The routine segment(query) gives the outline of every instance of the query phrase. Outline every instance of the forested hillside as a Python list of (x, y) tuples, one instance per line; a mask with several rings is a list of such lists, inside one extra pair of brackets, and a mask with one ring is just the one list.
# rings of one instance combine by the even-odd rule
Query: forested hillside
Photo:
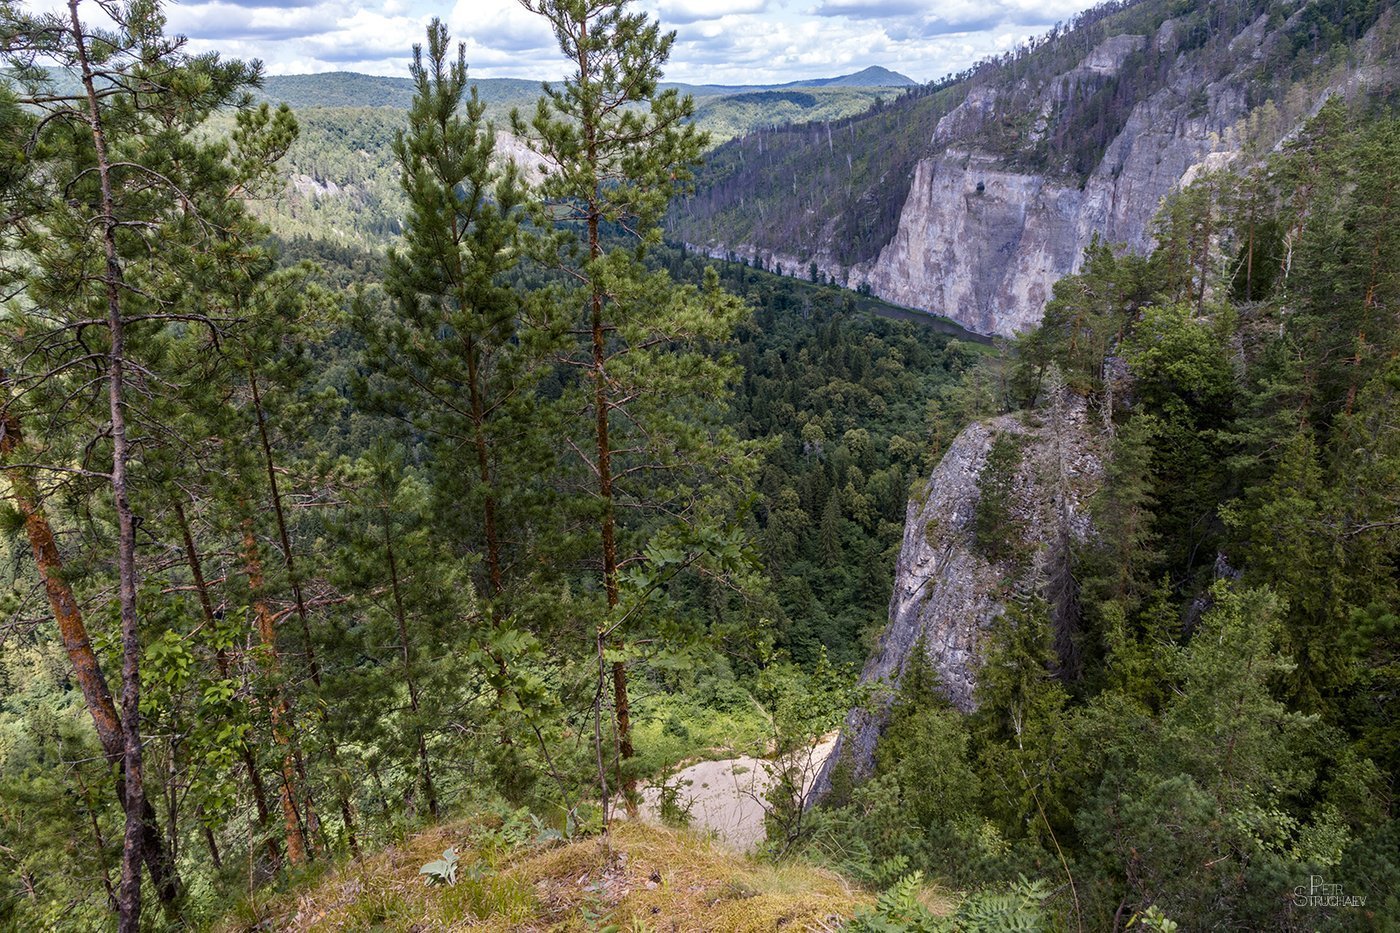
[[(624, 0), (529, 0), (558, 37), (561, 81), (504, 114), (438, 20), (415, 51), (408, 82), (283, 83), (285, 94), (344, 94), (335, 107), (277, 105), (256, 65), (188, 52), (152, 4), (75, 4), (61, 14), (0, 10), (0, 929), (24, 930), (535, 929), (948, 931), (1393, 929), (1400, 912), (1397, 691), (1400, 674), (1400, 221), (1400, 129), (1385, 54), (1387, 4), (1142, 2), (1101, 8), (1025, 50), (874, 107), (860, 119), (773, 129), (709, 151), (703, 108), (747, 97), (757, 121), (802, 97), (854, 105), (862, 89), (777, 86), (733, 97), (661, 84), (675, 38)], [(1154, 212), (1150, 249), (1132, 252), (1101, 230), (1054, 288), (1038, 327), (995, 341), (852, 288), (826, 259), (667, 243), (663, 231), (728, 183), (752, 222), (808, 235), (757, 176), (801, 192), (794, 167), (815, 150), (853, 179), (847, 206), (806, 202), (852, 257), (909, 219), (882, 194), (951, 123), (1001, 167), (985, 174), (990, 197), (1031, 171), (1082, 194), (1121, 144), (1126, 103), (1217, 67), (1194, 128), (1225, 119), (1245, 58), (1258, 64), (1256, 150), (1199, 169)], [(680, 769), (723, 762), (763, 768), (759, 851), (725, 852), (684, 827), (701, 822)], [(1064, 72), (1090, 62), (1058, 100), (1062, 139), (1014, 122)], [(1120, 49), (1113, 37), (1151, 31), (1172, 43)], [(844, 716), (843, 754), (816, 772)], [(1259, 57), (1230, 43), (1257, 27)], [(1353, 72), (1350, 92), (1310, 99)], [(530, 160), (502, 159), (508, 135)]]
[[(410, 108), (417, 89), (411, 79), (343, 72), (267, 76), (255, 95), (274, 104), (285, 103), (298, 111), (322, 107), (391, 107), (405, 110)], [(840, 88), (850, 88), (868, 91), (906, 87), (916, 84), (909, 77), (873, 65), (857, 73), (774, 85), (730, 86), (659, 82), (660, 89), (673, 89), (707, 103), (712, 98), (726, 98), (753, 93)], [(513, 108), (531, 108), (540, 94), (541, 82), (514, 78), (489, 78), (472, 80), (480, 98), (496, 116), (503, 117)]]
[(714, 254), (735, 253), (803, 275), (812, 263), (828, 278), (903, 305), (941, 313), (978, 332), (1011, 335), (1036, 324), (1056, 278), (1076, 270), (1094, 235), (1141, 252), (1151, 248), (1151, 221), (1162, 198), (1203, 170), (1234, 160), (1246, 165), (1291, 133), (1333, 92), (1360, 101), (1393, 98), (1400, 33), (1389, 2), (1189, 2), (1138, 0), (1097, 5), (1041, 39), (866, 113), (841, 120), (754, 131), (719, 147), (706, 162), (694, 197), (677, 203), (667, 220), (667, 235)]
[[(416, 93), (412, 80), (339, 72), (267, 77), (254, 92), (255, 99), (292, 106), (303, 130), (281, 162), (288, 185), (275, 202), (254, 210), (282, 235), (298, 235), (380, 249), (401, 232), (406, 205), (391, 144)], [(711, 145), (760, 128), (813, 120), (834, 120), (865, 111), (875, 103), (896, 98), (913, 81), (884, 69), (872, 68), (855, 74), (783, 85), (746, 87), (662, 84), (697, 98), (696, 110), (688, 119), (709, 134)], [(512, 79), (484, 79), (471, 82), (488, 118), (500, 128), (497, 137), (501, 159), (517, 159), (526, 169), (536, 169), (537, 161), (526, 145), (506, 132), (511, 110), (531, 111), (541, 92), (541, 82)], [(214, 132), (229, 133), (233, 116), (221, 113), (210, 121)]]
[[(0, 923), (24, 929), (205, 925), (264, 885), (381, 845), (450, 813), (526, 808), (567, 836), (595, 834), (651, 780), (684, 757), (766, 750), (824, 652), (852, 664), (881, 620), (903, 493), (925, 466), (924, 412), (978, 354), (935, 329), (867, 315), (878, 302), (733, 266), (722, 274), (660, 244), (654, 224), (705, 146), (692, 101), (655, 85), (672, 38), (614, 4), (574, 20), (567, 5), (548, 8), (584, 69), (511, 127), (553, 171), (525, 178), (504, 160), (454, 44), (435, 25), (414, 67), (412, 106), (297, 115), (245, 93), (260, 77), (249, 65), (184, 54), (151, 7), (136, 5), (101, 39), (76, 20), (4, 10), (4, 284), (5, 625), (0, 708)], [(397, 224), (367, 227), (384, 203), (364, 200), (389, 181), (399, 187)], [(337, 176), (363, 200), (339, 205), (328, 179)], [(610, 133), (613, 141), (584, 155), (582, 132)], [(354, 242), (395, 236), (388, 256)], [(66, 77), (28, 65), (34, 57), (62, 62)], [(812, 728), (832, 725), (840, 704), (826, 703)], [(788, 573), (812, 576), (807, 586), (777, 586)]]
[[(1157, 219), (1158, 248), (1146, 259), (1094, 245), (1080, 274), (1060, 280), (1042, 326), (1024, 336), (984, 383), (1001, 386), (992, 409), (1018, 413), (978, 424), (995, 438), (975, 474), (981, 492), (971, 516), (938, 516), (954, 525), (915, 532), (942, 543), (941, 560), (966, 549), (997, 571), (1004, 608), (974, 638), (978, 656), (961, 673), (945, 647), (964, 620), (932, 615), (917, 647), (883, 684), (893, 692), (868, 705), (886, 720), (870, 766), (852, 758), (837, 766), (808, 844), (839, 862), (916, 869), (968, 883), (1033, 875), (1062, 884), (1053, 899), (1066, 926), (1108, 930), (1147, 910), (1189, 929), (1392, 929), (1397, 914), (1397, 717), (1400, 460), (1396, 417), (1400, 228), (1390, 205), (1400, 183), (1400, 118), (1351, 109), (1335, 98), (1280, 152), (1249, 176), (1207, 175), (1169, 202)], [(1103, 477), (1088, 485), (1089, 536), (1057, 531), (1073, 463), (1100, 459)], [(968, 581), (933, 570), (922, 579), (930, 605), (948, 601)], [(1315, 877), (1340, 886), (1326, 913), (1304, 897)], [(1038, 435), (1052, 455), (1027, 475), (1017, 466)], [(956, 672), (976, 680), (971, 698), (952, 693)]]

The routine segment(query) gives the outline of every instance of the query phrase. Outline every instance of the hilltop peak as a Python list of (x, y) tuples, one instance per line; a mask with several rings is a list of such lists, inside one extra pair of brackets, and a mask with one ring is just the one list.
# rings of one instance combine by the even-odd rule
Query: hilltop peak
[(827, 86), (880, 87), (895, 87), (913, 86), (919, 83), (905, 75), (880, 66), (870, 66), (858, 72), (823, 80), (818, 83)]

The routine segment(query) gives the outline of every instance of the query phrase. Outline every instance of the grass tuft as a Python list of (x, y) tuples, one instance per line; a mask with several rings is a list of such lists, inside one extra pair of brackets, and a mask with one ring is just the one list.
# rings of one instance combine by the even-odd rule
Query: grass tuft
[[(503, 851), (485, 823), (467, 821), (432, 828), (363, 860), (342, 865), (299, 889), (278, 894), (263, 903), (251, 903), (217, 929), (221, 933), (251, 933), (255, 930), (318, 931), (436, 931), (462, 930), (585, 931), (612, 927), (623, 930), (670, 931), (754, 931), (834, 929), (858, 907), (873, 899), (834, 873), (799, 862), (767, 863), (736, 854), (698, 834), (633, 822), (616, 823), (609, 838), (595, 837), (553, 846), (526, 845)], [(432, 887), (418, 876), (418, 869), (450, 846), (457, 847), (461, 861), (456, 885)]]

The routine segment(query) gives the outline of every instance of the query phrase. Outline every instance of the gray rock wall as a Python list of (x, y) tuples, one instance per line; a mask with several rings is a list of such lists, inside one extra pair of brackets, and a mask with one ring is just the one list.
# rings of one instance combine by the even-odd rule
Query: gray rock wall
[[(872, 263), (852, 270), (851, 279), (868, 281), (876, 295), (899, 304), (936, 311), (975, 331), (1009, 336), (1037, 324), (1058, 278), (1077, 270), (1094, 235), (1143, 253), (1151, 246), (1150, 226), (1163, 198), (1203, 165), (1226, 166), (1239, 148), (1232, 127), (1248, 113), (1243, 94), (1229, 79), (1213, 83), (1183, 64), (1171, 85), (1138, 104), (1082, 187), (1071, 181), (1001, 169), (996, 159), (950, 148), (919, 163), (894, 236)], [(1107, 39), (1073, 70), (1048, 85), (1041, 113), (1047, 116), (1064, 88), (1075, 88), (1085, 76), (1115, 74), (1127, 56), (1145, 45), (1148, 37), (1124, 35)], [(980, 100), (970, 114), (959, 114), (956, 125), (965, 133), (988, 108)], [(1187, 103), (1197, 87), (1205, 87), (1209, 103), (1195, 117)]]
[[(1205, 169), (1228, 168), (1238, 159), (1250, 113), (1247, 91), (1253, 78), (1249, 69), (1261, 50), (1282, 35), (1261, 17), (1233, 38), (1232, 47), (1256, 50), (1234, 72), (1222, 75), (1196, 57), (1178, 55), (1167, 85), (1138, 103), (1087, 179), (1024, 172), (969, 147), (968, 143), (995, 114), (996, 90), (974, 85), (963, 102), (942, 118), (930, 139), (928, 156), (918, 162), (893, 236), (873, 259), (847, 267), (839, 264), (833, 242), (839, 225), (829, 222), (806, 252), (778, 244), (708, 244), (706, 251), (781, 262), (786, 273), (805, 278), (813, 261), (830, 280), (855, 288), (866, 282), (875, 295), (897, 304), (941, 314), (976, 332), (1010, 336), (1039, 322), (1056, 280), (1077, 270), (1094, 235), (1141, 253), (1152, 247), (1151, 225), (1163, 198)], [(1149, 45), (1166, 52), (1179, 42), (1177, 22), (1168, 19), (1153, 36), (1117, 35), (1104, 41), (1073, 68), (1046, 84), (1038, 99), (1038, 118), (1027, 134), (1030, 143), (1046, 132), (1056, 105), (1088, 82), (1118, 72), (1129, 55)], [(1354, 94), (1393, 80), (1398, 61), (1389, 14), (1357, 46), (1354, 61), (1322, 87), (1296, 87), (1304, 106), (1290, 105), (1290, 113), (1303, 120), (1331, 93)]]
[[(814, 789), (813, 800), (830, 790), (831, 768), (844, 759), (858, 780), (869, 774), (888, 707), (912, 653), (922, 644), (951, 704), (967, 713), (974, 708), (982, 640), (990, 623), (1004, 611), (1007, 594), (1035, 583), (1055, 535), (1061, 513), (1059, 496), (1064, 494), (1072, 541), (1084, 541), (1092, 532), (1086, 504), (1103, 478), (1101, 444), (1084, 404), (1070, 396), (1058, 408), (1050, 406), (1032, 413), (1007, 415), (970, 425), (958, 435), (930, 477), (925, 495), (910, 501), (889, 610), (889, 622), (862, 673), (860, 682), (872, 689), (872, 702), (849, 712), (835, 750)], [(972, 523), (980, 494), (979, 484), (991, 447), (999, 434), (1013, 434), (1022, 438), (1022, 459), (1014, 481), (1013, 507), (1025, 530), (1018, 561), (991, 565), (973, 547)]]

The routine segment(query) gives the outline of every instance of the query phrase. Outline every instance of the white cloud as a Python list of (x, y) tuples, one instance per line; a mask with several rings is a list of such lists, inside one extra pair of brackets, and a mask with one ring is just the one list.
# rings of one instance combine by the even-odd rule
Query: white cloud
[[(774, 83), (850, 72), (879, 64), (925, 82), (959, 70), (1072, 16), (1089, 0), (641, 0), (638, 6), (678, 33), (666, 78), (685, 82), (737, 84)], [(449, 10), (434, 0), (197, 0), (168, 6), (171, 31), (187, 34), (195, 50), (215, 49), (234, 57), (262, 59), (271, 74), (352, 70), (404, 76), (414, 43), (422, 41), (426, 24), (434, 15), (443, 16), (456, 39), (464, 43), (473, 76), (556, 79), (568, 71), (546, 22), (514, 0), (457, 0)], [(31, 8), (54, 7), (62, 0), (20, 0)], [(96, 3), (84, 0), (90, 17), (98, 18)]]
[(751, 14), (763, 12), (769, 5), (768, 0), (657, 0), (654, 11), (665, 25), (676, 26), (714, 20), (733, 14)]
[(551, 29), (543, 18), (524, 9), (517, 0), (458, 0), (445, 20), (455, 39), (465, 42), (469, 66), (473, 74), (482, 77), (519, 77), (540, 79), (558, 77), (567, 67), (559, 59), (559, 52)]

